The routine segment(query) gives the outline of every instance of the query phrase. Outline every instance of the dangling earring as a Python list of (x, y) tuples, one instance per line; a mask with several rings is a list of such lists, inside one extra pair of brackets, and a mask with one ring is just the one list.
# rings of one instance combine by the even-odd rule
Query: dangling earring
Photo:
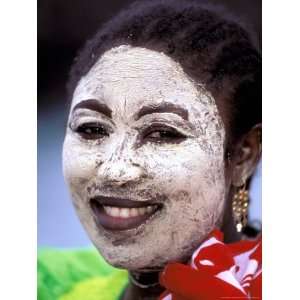
[(246, 184), (244, 184), (235, 194), (233, 200), (232, 207), (233, 211), (233, 215), (236, 227), (237, 232), (241, 232), (244, 227), (245, 227), (247, 223), (248, 211), (249, 199), (248, 190), (246, 190)]

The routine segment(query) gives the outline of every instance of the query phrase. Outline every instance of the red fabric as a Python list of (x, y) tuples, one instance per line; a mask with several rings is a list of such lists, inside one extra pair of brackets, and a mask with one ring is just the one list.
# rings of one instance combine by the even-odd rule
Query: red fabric
[(236, 243), (228, 244), (223, 244), (223, 234), (219, 231), (215, 230), (210, 235), (194, 253), (189, 265), (177, 263), (169, 263), (160, 275), (160, 284), (166, 288), (166, 291), (160, 296), (159, 300), (203, 300), (234, 299), (247, 300), (252, 299), (261, 300), (261, 283), (262, 279), (261, 268), (261, 240), (251, 241), (241, 241)]

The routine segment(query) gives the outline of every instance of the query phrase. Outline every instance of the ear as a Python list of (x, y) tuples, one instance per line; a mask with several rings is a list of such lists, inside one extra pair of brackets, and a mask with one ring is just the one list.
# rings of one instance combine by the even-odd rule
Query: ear
[(234, 153), (232, 153), (231, 168), (232, 166), (232, 180), (231, 184), (234, 186), (239, 187), (246, 183), (247, 181), (254, 172), (258, 162), (261, 156), (261, 132), (262, 128), (260, 123), (254, 127), (246, 134), (241, 138), (236, 146), (235, 145)]

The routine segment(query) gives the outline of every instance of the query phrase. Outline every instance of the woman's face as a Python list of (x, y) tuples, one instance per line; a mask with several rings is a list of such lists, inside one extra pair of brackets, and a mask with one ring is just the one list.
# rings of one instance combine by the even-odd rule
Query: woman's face
[(148, 270), (159, 269), (168, 261), (186, 259), (213, 228), (221, 224), (226, 196), (224, 161), (225, 130), (214, 99), (204, 86), (196, 85), (182, 69), (180, 65), (164, 54), (143, 48), (127, 46), (121, 46), (105, 52), (88, 73), (80, 80), (74, 93), (64, 145), (63, 156), (64, 175), (70, 189), (75, 207), (82, 223), (94, 244), (109, 263), (115, 266), (132, 270)]

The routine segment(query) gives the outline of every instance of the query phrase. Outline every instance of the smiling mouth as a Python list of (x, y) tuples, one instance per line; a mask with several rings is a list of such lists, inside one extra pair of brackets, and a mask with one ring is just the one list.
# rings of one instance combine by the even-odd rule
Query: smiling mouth
[(94, 215), (95, 220), (98, 226), (100, 226), (107, 230), (111, 230), (116, 231), (132, 229), (138, 227), (144, 223), (155, 214), (162, 208), (162, 204), (154, 203), (150, 201), (144, 201), (144, 202), (118, 198), (101, 196), (97, 196), (97, 197), (90, 199), (90, 205)]

